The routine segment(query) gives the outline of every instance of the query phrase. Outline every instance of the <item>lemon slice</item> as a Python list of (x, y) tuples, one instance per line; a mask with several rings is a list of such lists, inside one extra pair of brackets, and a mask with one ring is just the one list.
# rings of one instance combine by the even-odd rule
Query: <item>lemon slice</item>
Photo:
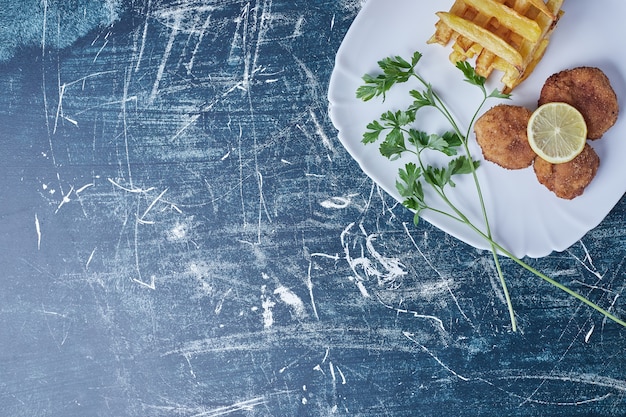
[(527, 134), (530, 147), (542, 158), (548, 162), (555, 164), (564, 163), (572, 160), (581, 153), (586, 143), (587, 133), (587, 126), (581, 113), (575, 108), (567, 103), (557, 102), (549, 102), (536, 109), (531, 116), (527, 128)]

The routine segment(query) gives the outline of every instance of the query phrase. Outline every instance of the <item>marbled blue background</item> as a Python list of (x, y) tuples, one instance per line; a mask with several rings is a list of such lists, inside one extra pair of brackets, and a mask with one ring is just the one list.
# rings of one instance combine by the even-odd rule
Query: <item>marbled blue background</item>
[[(626, 331), (509, 263), (504, 262), (520, 324), (520, 333), (511, 334), (506, 308), (489, 254), (462, 244), (425, 223), (415, 228), (410, 214), (368, 179), (339, 143), (328, 115), (327, 88), (337, 48), (363, 2), (355, 0), (230, 0), (21, 2), (2, 0), (0, 36), (0, 201), (0, 411), (9, 416), (626, 416)], [(624, 277), (625, 204), (623, 199), (603, 222), (567, 251), (529, 262), (621, 316), (626, 316)]]

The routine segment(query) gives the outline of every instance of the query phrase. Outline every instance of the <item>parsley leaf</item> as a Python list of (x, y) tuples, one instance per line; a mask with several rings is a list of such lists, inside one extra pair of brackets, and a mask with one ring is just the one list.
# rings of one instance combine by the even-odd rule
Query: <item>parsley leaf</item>
[(460, 61), (456, 63), (456, 67), (461, 70), (465, 77), (465, 81), (471, 83), (469, 84), (475, 85), (480, 87), (484, 87), (486, 80), (486, 78), (477, 74), (472, 66), (466, 61)]
[(368, 101), (375, 97), (382, 96), (384, 101), (386, 92), (390, 90), (396, 83), (402, 83), (408, 81), (410, 77), (416, 75), (414, 69), (422, 56), (420, 52), (415, 52), (412, 57), (410, 63), (400, 56), (388, 57), (377, 62), (383, 73), (374, 77), (366, 73), (362, 78), (364, 84), (359, 87), (356, 92), (356, 97), (364, 101)]
[[(506, 283), (498, 258), (498, 251), (502, 252), (523, 268), (591, 307), (622, 326), (626, 327), (626, 322), (522, 261), (493, 239), (479, 181), (476, 172), (480, 163), (472, 158), (467, 141), (474, 121), (480, 110), (489, 98), (507, 99), (511, 96), (495, 89), (488, 94), (485, 87), (486, 79), (478, 74), (470, 64), (464, 61), (457, 63), (456, 67), (462, 71), (465, 81), (478, 87), (483, 92), (483, 99), (474, 115), (464, 135), (461, 131), (459, 125), (436, 92), (414, 69), (422, 57), (421, 53), (415, 51), (410, 61), (398, 56), (381, 59), (378, 64), (383, 73), (374, 76), (367, 74), (362, 77), (364, 83), (356, 91), (356, 96), (365, 102), (381, 95), (385, 100), (385, 95), (395, 84), (406, 82), (414, 77), (425, 88), (422, 92), (413, 88), (409, 93), (413, 101), (406, 110), (387, 111), (381, 115), (379, 119), (369, 123), (362, 139), (362, 143), (369, 144), (379, 141), (383, 132), (387, 132), (379, 147), (380, 153), (391, 160), (396, 159), (408, 151), (417, 157), (418, 164), (410, 162), (398, 171), (396, 187), (403, 200), (402, 204), (414, 212), (413, 222), (417, 225), (423, 210), (432, 210), (442, 215), (465, 224), (490, 244), (495, 266), (503, 289), (511, 321), (512, 330), (516, 331), (516, 320)], [(472, 223), (462, 211), (446, 194), (447, 186), (455, 188), (454, 176), (472, 174), (479, 198), (484, 224), (484, 230)], [(430, 134), (411, 127), (416, 122), (418, 111), (425, 107), (434, 107), (449, 123), (453, 130), (441, 134)], [(464, 154), (449, 160), (442, 166), (426, 164), (422, 154), (426, 150), (440, 152), (450, 157), (457, 155), (457, 149), (464, 149)], [(432, 206), (427, 202), (423, 187), (424, 183), (431, 185), (435, 192), (448, 207), (449, 211)], [(415, 148), (407, 148), (406, 141)]]
[(376, 142), (379, 138), (381, 132), (385, 130), (385, 127), (381, 125), (379, 121), (375, 120), (367, 125), (367, 131), (363, 135), (362, 143), (367, 144)]
[(385, 139), (381, 144), (379, 148), (381, 154), (391, 160), (394, 160), (400, 157), (401, 155), (406, 149), (403, 133), (399, 127), (395, 127), (388, 133)]
[(403, 205), (414, 212), (413, 220), (415, 225), (418, 225), (421, 212), (428, 207), (425, 201), (424, 193), (422, 184), (419, 180), (422, 176), (422, 171), (415, 163), (407, 163), (404, 168), (400, 168), (398, 174), (399, 180), (396, 181), (396, 187), (401, 196), (404, 197)]
[(465, 174), (469, 174), (479, 167), (480, 161), (473, 160), (464, 155), (450, 161), (448, 164), (448, 169), (452, 175)]

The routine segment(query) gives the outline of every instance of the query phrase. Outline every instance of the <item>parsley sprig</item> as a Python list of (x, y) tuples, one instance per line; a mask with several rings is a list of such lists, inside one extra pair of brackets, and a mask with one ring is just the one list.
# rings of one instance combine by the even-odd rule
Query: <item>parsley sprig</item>
[[(403, 205), (414, 212), (414, 223), (418, 225), (421, 214), (426, 210), (430, 210), (464, 224), (489, 243), (508, 309), (513, 332), (517, 331), (517, 323), (510, 295), (499, 260), (499, 253), (503, 254), (531, 273), (579, 300), (615, 322), (626, 327), (626, 322), (581, 295), (542, 273), (515, 256), (493, 239), (482, 191), (476, 172), (481, 163), (472, 157), (468, 143), (472, 127), (485, 103), (491, 99), (507, 99), (511, 96), (497, 90), (487, 91), (485, 78), (477, 74), (469, 63), (462, 61), (455, 66), (463, 73), (465, 81), (477, 87), (482, 92), (482, 98), (466, 130), (462, 131), (459, 125), (433, 87), (421, 77), (416, 68), (423, 56), (420, 52), (415, 52), (409, 61), (397, 55), (379, 60), (378, 65), (382, 72), (376, 75), (365, 74), (362, 78), (364, 83), (356, 91), (357, 98), (366, 101), (379, 97), (385, 100), (386, 94), (394, 85), (416, 79), (419, 87), (408, 91), (413, 101), (405, 110), (387, 111), (366, 126), (362, 141), (365, 145), (379, 142), (379, 152), (391, 161), (407, 154), (414, 155), (414, 161), (407, 163), (399, 169), (396, 187), (403, 200)], [(448, 196), (449, 189), (456, 186), (454, 178), (459, 175), (471, 175), (477, 192), (484, 224), (480, 227), (474, 224)], [(450, 130), (442, 133), (428, 133), (415, 128), (419, 110), (426, 107), (436, 108), (450, 124)], [(423, 155), (425, 151), (439, 152), (450, 158), (446, 165), (429, 165)], [(425, 186), (430, 186), (448, 209), (437, 208), (429, 202), (424, 191)]]

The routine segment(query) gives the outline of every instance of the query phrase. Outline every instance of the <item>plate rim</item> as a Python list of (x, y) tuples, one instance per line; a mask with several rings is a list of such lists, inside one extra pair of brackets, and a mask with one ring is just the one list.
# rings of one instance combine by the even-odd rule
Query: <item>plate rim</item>
[[(402, 202), (396, 190), (391, 188), (389, 184), (381, 183), (372, 172), (369, 161), (364, 160), (362, 149), (357, 148), (366, 146), (357, 141), (346, 137), (346, 131), (342, 126), (337, 110), (343, 104), (340, 92), (343, 88), (336, 85), (339, 81), (339, 73), (346, 72), (348, 76), (360, 78), (364, 73), (360, 74), (350, 73), (350, 68), (344, 61), (350, 56), (346, 52), (354, 38), (355, 29), (364, 23), (372, 24), (364, 19), (370, 19), (368, 15), (385, 1), (387, 5), (391, 0), (368, 0), (363, 6), (355, 18), (342, 41), (335, 57), (335, 65), (330, 78), (328, 91), (329, 111), (330, 118), (337, 131), (337, 135), (341, 143), (351, 156), (356, 161), (367, 176), (396, 200)], [(527, 256), (536, 258), (546, 256), (555, 251), (563, 251), (600, 224), (622, 197), (626, 188), (617, 193), (612, 193), (613, 197), (609, 203), (604, 205), (610, 207), (592, 221), (587, 220), (576, 239), (569, 239), (567, 243), (549, 242), (550, 249), (533, 250), (526, 244), (523, 250), (512, 250), (513, 254), (519, 257)], [(449, 229), (427, 213), (423, 214), (422, 218), (448, 234), (478, 249), (488, 249), (489, 247), (482, 238), (472, 238), (465, 234), (459, 234), (453, 229)], [(399, 6), (409, 4), (410, 0), (392, 0)], [(415, 49), (420, 51), (426, 49), (426, 44), (416, 45)], [(436, 45), (440, 50), (449, 53), (449, 46), (443, 47)], [(474, 149), (473, 156), (478, 159), (483, 160), (482, 153), (476, 154)], [(375, 66), (376, 62), (370, 62), (369, 66)], [(432, 21), (436, 21), (433, 12)], [(444, 63), (452, 67), (448, 61)], [(559, 28), (554, 31), (556, 36)], [(626, 5), (621, 5), (626, 11)], [(492, 82), (494, 77), (492, 76), (489, 81)], [(452, 4), (452, 0), (445, 4)], [(365, 125), (361, 128), (364, 132)], [(441, 9), (441, 4), (437, 3)]]

